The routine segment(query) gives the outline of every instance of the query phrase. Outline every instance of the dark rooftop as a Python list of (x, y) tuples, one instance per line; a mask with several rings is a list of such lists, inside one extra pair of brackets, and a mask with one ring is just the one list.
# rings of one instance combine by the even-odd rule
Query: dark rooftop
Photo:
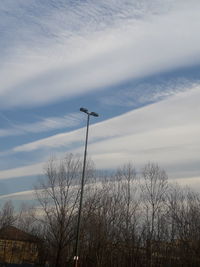
[(0, 229), (0, 239), (12, 240), (25, 241), (34, 242), (38, 242), (39, 240), (36, 236), (32, 235), (13, 226), (7, 226)]

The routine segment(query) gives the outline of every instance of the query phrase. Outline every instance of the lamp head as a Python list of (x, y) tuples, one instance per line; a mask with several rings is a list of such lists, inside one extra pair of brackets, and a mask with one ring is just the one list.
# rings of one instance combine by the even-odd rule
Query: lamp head
[(89, 114), (95, 117), (98, 117), (99, 115), (95, 112), (92, 112)]
[(81, 107), (80, 110), (80, 111), (88, 114), (88, 110), (85, 108)]

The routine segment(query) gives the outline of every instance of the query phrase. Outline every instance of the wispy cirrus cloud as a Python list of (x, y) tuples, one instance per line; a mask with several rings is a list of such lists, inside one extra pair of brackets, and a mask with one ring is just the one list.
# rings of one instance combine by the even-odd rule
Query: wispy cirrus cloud
[(3, 114), (3, 118), (7, 120), (11, 126), (12, 127), (8, 128), (0, 129), (0, 137), (4, 137), (22, 135), (32, 133), (38, 133), (45, 132), (58, 129), (70, 128), (76, 126), (80, 126), (81, 116), (79, 113), (72, 113), (70, 114), (65, 115), (62, 117), (56, 117), (42, 118), (38, 121), (31, 123), (21, 124), (11, 121), (5, 117)]
[(38, 175), (38, 176), (43, 173), (44, 167), (45, 162), (39, 162), (41, 163), (32, 164), (29, 166), (24, 166), (11, 169), (7, 170), (4, 170), (0, 172), (0, 179), (8, 179), (14, 177), (29, 176), (34, 175)]
[(199, 79), (186, 78), (184, 75), (182, 77), (170, 78), (164, 79), (160, 77), (159, 78), (155, 77), (149, 81), (149, 79), (146, 81), (141, 81), (129, 85), (121, 88), (118, 92), (112, 92), (106, 96), (102, 96), (99, 101), (102, 105), (115, 106), (123, 106), (135, 108), (162, 100), (168, 97), (175, 95), (180, 92), (184, 92), (185, 91), (190, 90), (200, 83)]
[[(163, 6), (160, 0), (148, 1), (113, 1), (86, 1), (71, 5), (65, 1), (60, 1), (56, 4), (50, 0), (45, 7), (41, 0), (37, 11), (33, 0), (29, 6), (22, 1), (20, 6), (16, 5), (10, 10), (10, 5), (4, 2), (4, 12), (10, 12), (11, 18), (13, 13), (12, 9), (16, 7), (16, 14), (7, 27), (13, 26), (15, 22), (22, 23), (22, 27), (17, 29), (17, 34), (14, 35), (15, 47), (8, 57), (3, 60), (2, 64), (4, 68), (0, 71), (1, 95), (0, 102), (2, 107), (7, 108), (13, 106), (32, 106), (57, 101), (63, 98), (67, 98), (118, 84), (124, 81), (184, 66), (196, 65), (200, 58), (200, 38), (198, 33), (200, 22), (198, 11), (200, 4), (194, 0), (189, 2), (184, 0), (179, 2), (167, 1)], [(24, 12), (23, 24), (20, 15)], [(38, 40), (31, 45), (33, 39)], [(6, 37), (7, 43), (10, 37)], [(16, 94), (14, 98), (12, 93)]]
[[(8, 179), (12, 177), (23, 177), (31, 180), (30, 175), (37, 176), (43, 172), (43, 165), (51, 154), (62, 155), (67, 152), (82, 153), (84, 144), (85, 128), (80, 128), (86, 122), (72, 113), (82, 105), (100, 113), (98, 120), (91, 120), (88, 152), (98, 168), (115, 168), (128, 161), (132, 161), (138, 169), (149, 161), (155, 161), (163, 167), (171, 178), (198, 177), (200, 169), (198, 160), (200, 151), (199, 137), (200, 133), (199, 122), (200, 111), (199, 107), (200, 91), (199, 71), (200, 55), (199, 16), (200, 2), (196, 0), (187, 1), (137, 0), (103, 0), (69, 1), (64, 0), (54, 1), (33, 0), (23, 1), (2, 0), (0, 8), (0, 30), (1, 34), (0, 53), (0, 103), (2, 118), (0, 133), (1, 149), (0, 179)], [(196, 75), (184, 75), (192, 72)]]
[[(95, 162), (98, 168), (114, 168), (128, 161), (132, 161), (139, 167), (149, 161), (155, 161), (166, 169), (171, 177), (184, 177), (187, 168), (192, 176), (197, 176), (199, 171), (199, 165), (197, 161), (200, 150), (200, 144), (199, 140), (200, 130), (199, 124), (200, 108), (199, 104), (200, 94), (200, 87), (198, 86), (192, 89), (179, 93), (164, 100), (127, 113), (109, 120), (91, 125), (90, 130), (90, 137), (89, 154)], [(47, 148), (51, 151), (56, 151), (59, 147), (63, 148), (60, 152), (67, 152), (82, 153), (84, 141), (84, 128), (67, 133), (60, 134), (16, 147), (12, 151), (12, 153), (30, 152), (33, 153), (37, 150), (43, 150)], [(34, 173), (37, 169), (31, 166), (28, 166), (18, 169), (20, 175), (27, 173), (32, 174), (31, 169)], [(1, 177), (10, 177), (14, 174), (17, 175), (17, 169), (0, 172)]]
[[(6, 194), (1, 196), (0, 197), (1, 202), (5, 202), (9, 200), (11, 200), (16, 203), (16, 201), (19, 202), (19, 205), (25, 201), (30, 201), (30, 205), (32, 200), (32, 205), (34, 200), (35, 202), (36, 200), (35, 190), (27, 190), (27, 191), (23, 191), (15, 193), (10, 194)], [(169, 179), (169, 183), (172, 184), (176, 184), (176, 183), (183, 187), (188, 187), (188, 184), (190, 184), (190, 189), (191, 187), (194, 191), (199, 192), (200, 190), (200, 180), (198, 176), (197, 177), (193, 177), (174, 179)]]
[[(193, 124), (198, 126), (197, 122), (199, 117), (199, 105), (200, 91), (199, 86), (193, 88), (189, 88), (185, 92), (180, 92), (173, 96), (165, 100), (127, 113), (115, 118), (91, 125), (90, 130), (92, 133), (90, 139), (92, 142), (96, 140), (98, 141), (106, 139), (110, 142), (113, 142), (109, 139), (116, 137), (122, 137), (126, 138), (127, 135), (145, 133), (162, 129), (177, 127), (181, 125)], [(65, 145), (66, 146), (72, 142), (82, 142), (84, 139), (84, 127), (70, 132), (59, 134), (49, 137), (16, 147), (15, 147), (13, 151), (31, 151), (48, 147), (57, 147)], [(101, 149), (105, 149), (105, 147), (101, 145)], [(117, 145), (115, 149), (119, 149)]]

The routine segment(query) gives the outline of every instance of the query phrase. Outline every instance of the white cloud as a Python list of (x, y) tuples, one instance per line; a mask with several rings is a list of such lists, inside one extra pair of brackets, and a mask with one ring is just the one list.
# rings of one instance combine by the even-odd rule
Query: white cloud
[(43, 173), (44, 169), (44, 163), (42, 162), (39, 163), (27, 166), (20, 167), (6, 170), (0, 171), (0, 179), (7, 179), (15, 177), (29, 176), (34, 175), (39, 175)]
[[(20, 201), (32, 201), (36, 200), (35, 190), (28, 190), (26, 191), (25, 191), (9, 194), (0, 196), (1, 203), (3, 201), (12, 200), (13, 202)], [(193, 190), (197, 192), (200, 192), (200, 177), (198, 176), (196, 177), (191, 177), (175, 179), (169, 179), (169, 183), (173, 185), (178, 184), (182, 187), (188, 187), (188, 186)]]
[[(77, 4), (68, 5), (66, 1), (60, 1), (54, 6), (50, 0), (46, 6), (40, 1), (36, 2), (30, 0), (29, 4), (20, 0), (14, 3), (4, 1), (0, 8), (0, 25), (6, 28), (0, 28), (1, 33), (0, 56), (1, 61), (0, 70), (0, 100), (1, 108), (32, 106), (56, 101), (114, 85), (127, 80), (171, 70), (176, 68), (198, 64), (200, 59), (200, 38), (199, 34), (200, 20), (199, 14), (200, 2), (196, 0), (169, 1), (153, 0), (123, 1), (119, 0), (87, 1), (81, 1)], [(199, 171), (198, 160), (200, 147), (199, 136), (200, 132), (199, 123), (200, 109), (199, 105), (200, 93), (200, 87), (188, 82), (184, 88), (185, 92), (178, 94), (163, 101), (128, 113), (124, 115), (90, 126), (89, 153), (95, 161), (98, 167), (104, 167), (108, 168), (120, 165), (127, 161), (132, 160), (139, 166), (150, 160), (156, 161), (168, 170), (171, 176), (183, 177), (183, 170), (189, 177), (196, 176)], [(17, 157), (21, 153), (35, 153), (39, 151), (73, 151), (82, 153), (85, 135), (84, 128), (18, 146), (4, 153), (15, 153)], [(34, 133), (52, 129), (62, 128), (66, 124), (79, 123), (79, 118), (72, 121), (69, 117), (41, 119), (39, 122), (13, 125), (8, 129), (0, 129), (0, 136), (15, 134)], [(42, 163), (1, 171), (0, 179), (42, 173)], [(178, 91), (174, 85), (169, 84), (169, 88), (165, 91), (158, 87), (155, 94), (141, 94), (139, 99), (141, 103), (145, 102), (147, 97), (158, 99), (171, 95)], [(126, 91), (129, 102), (124, 104), (132, 104), (134, 98)]]
[[(78, 126), (80, 124), (81, 116), (80, 114), (76, 113), (73, 113), (65, 115), (62, 117), (56, 117), (42, 118), (38, 118), (41, 120), (32, 123), (20, 124), (13, 121), (11, 122), (9, 119), (9, 125), (10, 123), (12, 127), (4, 129), (0, 129), (0, 137), (6, 136), (17, 135), (21, 135), (29, 133), (37, 133), (44, 132), (57, 129), (69, 128), (74, 126)], [(8, 119), (4, 116), (3, 117), (4, 119)]]
[[(39, 43), (34, 42), (30, 48), (30, 41), (23, 38), (23, 44), (19, 40), (9, 58), (5, 57), (2, 64), (4, 68), (0, 71), (1, 93), (0, 103), (2, 107), (34, 105), (51, 102), (65, 97), (69, 97), (116, 84), (126, 80), (144, 76), (178, 67), (193, 65), (199, 63), (200, 55), (200, 37), (198, 33), (200, 24), (199, 11), (200, 3), (196, 1), (179, 1), (175, 3), (169, 0), (163, 9), (160, 1), (138, 1), (134, 4), (130, 1), (104, 1), (101, 5), (96, 1), (88, 1), (70, 9), (65, 16), (63, 9), (59, 6), (54, 10), (50, 3), (48, 7), (50, 10), (47, 16), (32, 17), (33, 21), (50, 32), (45, 43), (40, 34), (33, 31), (33, 36)], [(28, 31), (29, 26), (23, 25), (23, 34)], [(52, 19), (52, 15), (55, 19), (55, 24)]]
[[(169, 173), (170, 177), (183, 177), (185, 171), (188, 177), (197, 175), (200, 170), (198, 162), (200, 151), (200, 140), (199, 142), (200, 130), (199, 122), (200, 112), (199, 100), (200, 98), (200, 86), (184, 92), (183, 92), (157, 103), (138, 109), (100, 123), (92, 124), (90, 128), (88, 152), (98, 168), (114, 168), (128, 161), (132, 161), (139, 167), (150, 161), (158, 162)], [(48, 138), (43, 139), (14, 148), (13, 152), (17, 153), (19, 152), (34, 153), (34, 150), (42, 150), (48, 148), (50, 151), (62, 147), (62, 151), (68, 151), (71, 144), (70, 151), (82, 153), (85, 135), (85, 129), (82, 129), (63, 134), (56, 135)], [(17, 169), (4, 171), (0, 172), (0, 178), (8, 177), (20, 176), (37, 172), (38, 168), (33, 166), (28, 166)]]
[(65, 147), (70, 144), (72, 145), (73, 144), (76, 142), (80, 142), (84, 140), (84, 134), (83, 129), (81, 130), (75, 130), (71, 132), (67, 133), (63, 133), (59, 134), (49, 137), (39, 140), (26, 144), (21, 145), (14, 148), (13, 147), (13, 152), (16, 152), (31, 151), (43, 148), (49, 148), (58, 147), (62, 146)]
[(0, 196), (0, 200), (6, 200), (6, 199), (15, 201), (17, 200), (21, 200), (25, 201), (27, 200), (31, 200), (35, 199), (35, 195), (33, 190), (26, 190), (28, 191), (24, 191), (10, 194)]
[(199, 193), (200, 191), (200, 176), (195, 176), (197, 177), (182, 178), (170, 180), (168, 181), (172, 183), (172, 184), (176, 184), (176, 183), (182, 186), (183, 187), (189, 187), (193, 190)]
[(122, 89), (117, 92), (115, 92), (110, 95), (104, 96), (99, 99), (100, 103), (104, 105), (114, 106), (137, 107), (141, 105), (145, 105), (149, 103), (159, 101), (167, 97), (177, 94), (177, 93), (186, 91), (190, 88), (194, 88), (195, 84), (200, 83), (200, 80), (194, 79), (196, 80), (181, 77), (175, 78), (167, 79), (169, 80), (158, 78), (154, 78), (153, 82), (151, 81), (139, 82), (139, 84), (130, 85)]
[[(175, 128), (193, 125), (198, 127), (199, 109), (199, 105), (198, 103), (200, 95), (200, 87), (196, 87), (188, 91), (179, 93), (174, 96), (160, 102), (135, 110), (114, 118), (98, 123), (96, 123), (90, 127), (90, 139), (92, 142), (99, 139), (107, 139), (110, 143), (110, 138), (123, 137), (132, 134), (151, 133), (151, 131), (164, 131), (169, 128)], [(84, 140), (84, 129), (79, 129), (71, 132), (60, 134), (17, 147), (13, 151), (27, 151), (37, 149), (48, 146), (59, 146), (68, 145), (71, 141), (80, 142)]]
[[(93, 132), (94, 136), (101, 134), (105, 135), (108, 130), (112, 133), (117, 132), (114, 138), (98, 142), (90, 145), (89, 149), (95, 161), (99, 167), (115, 167), (127, 161), (131, 160), (137, 165), (141, 166), (148, 161), (156, 161), (168, 170), (171, 176), (176, 176), (180, 177), (185, 171), (189, 176), (192, 172), (191, 165), (196, 173), (199, 171), (198, 156), (200, 152), (200, 143), (199, 139), (200, 129), (199, 125), (200, 107), (199, 108), (200, 90), (198, 86), (192, 90), (182, 93), (160, 102), (128, 113), (110, 121), (104, 122), (104, 129), (100, 130), (98, 125), (94, 127)], [(174, 171), (175, 164), (179, 170)], [(188, 168), (190, 173), (185, 170)]]

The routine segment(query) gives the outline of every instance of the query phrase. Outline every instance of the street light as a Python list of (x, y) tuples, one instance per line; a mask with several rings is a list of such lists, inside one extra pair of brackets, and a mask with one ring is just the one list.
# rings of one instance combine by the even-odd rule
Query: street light
[(84, 185), (85, 175), (86, 159), (87, 153), (88, 134), (89, 128), (89, 124), (90, 116), (98, 117), (99, 115), (95, 112), (90, 112), (85, 108), (81, 107), (80, 110), (82, 112), (86, 113), (87, 115), (87, 124), (86, 133), (85, 146), (84, 157), (82, 174), (81, 185), (80, 199), (78, 215), (77, 229), (76, 238), (75, 250), (74, 263), (74, 267), (78, 267), (78, 263), (79, 245), (80, 226), (81, 220), (82, 204), (83, 196)]

